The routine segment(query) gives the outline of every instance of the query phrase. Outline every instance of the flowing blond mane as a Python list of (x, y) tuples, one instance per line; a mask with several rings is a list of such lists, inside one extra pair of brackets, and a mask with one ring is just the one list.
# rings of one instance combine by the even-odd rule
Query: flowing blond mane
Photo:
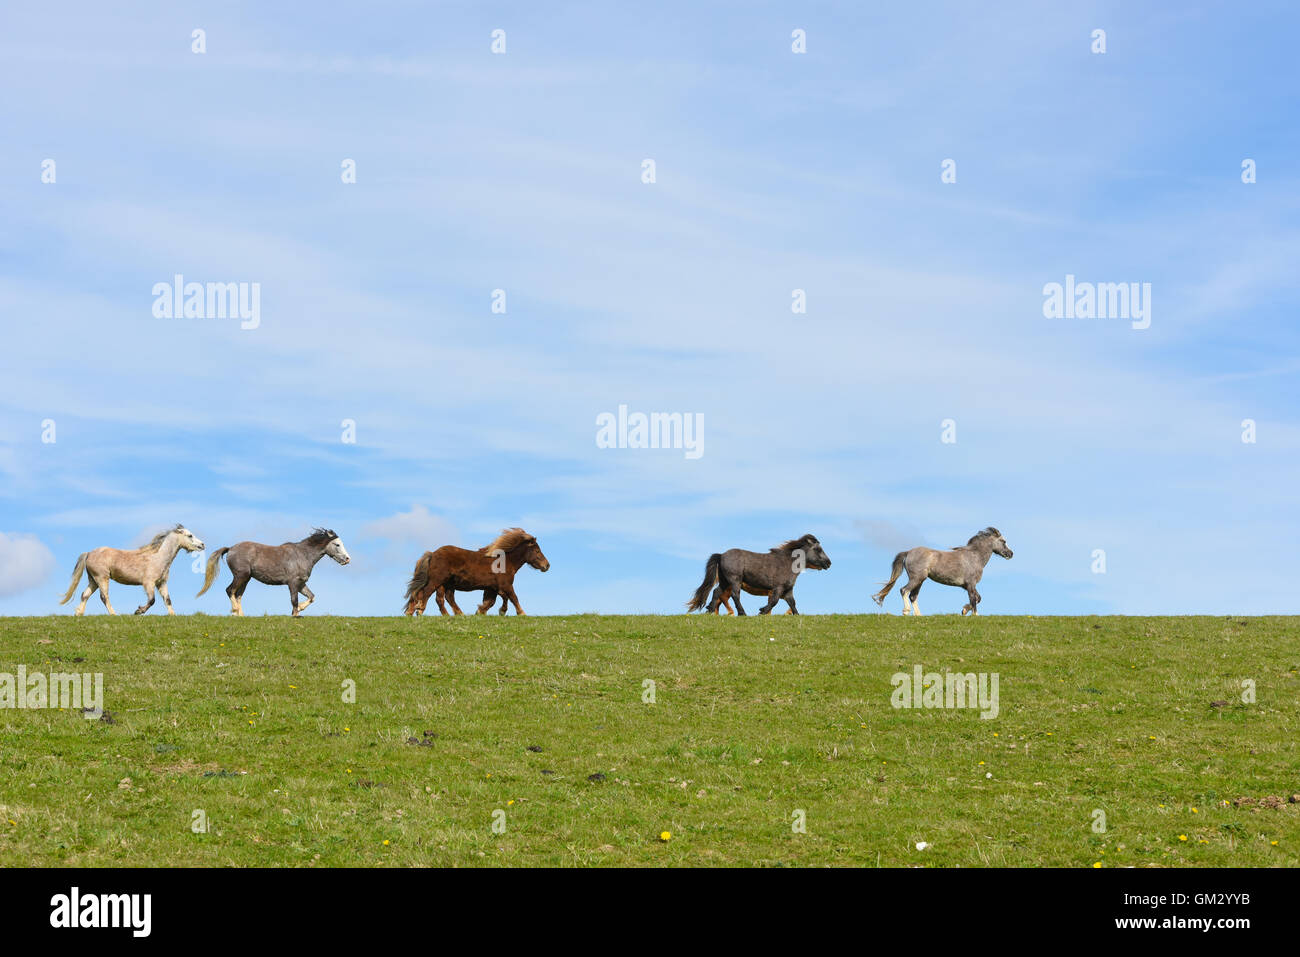
[(499, 550), (508, 553), (534, 537), (520, 528), (516, 527), (504, 529), (491, 543), (478, 550), (485, 554)]

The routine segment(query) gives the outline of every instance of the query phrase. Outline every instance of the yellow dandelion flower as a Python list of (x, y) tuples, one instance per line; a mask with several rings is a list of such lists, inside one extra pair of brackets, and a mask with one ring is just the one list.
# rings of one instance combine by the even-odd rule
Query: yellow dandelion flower
[(672, 836), (670, 831), (665, 830), (660, 833), (659, 838), (662, 842), (666, 842), (670, 841)]
[(1187, 837), (1184, 833), (1183, 835), (1179, 835), (1178, 839), (1183, 842), (1185, 842), (1189, 839)]
[(1097, 869), (1102, 868), (1102, 864), (1099, 860), (1092, 865), (1092, 867)]
[(389, 846), (390, 842), (390, 841), (386, 839), (382, 842), (384, 846)]

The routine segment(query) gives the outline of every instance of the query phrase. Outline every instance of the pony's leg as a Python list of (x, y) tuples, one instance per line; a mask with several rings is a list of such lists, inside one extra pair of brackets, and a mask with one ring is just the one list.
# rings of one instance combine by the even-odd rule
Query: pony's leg
[(922, 583), (923, 585), (924, 579), (922, 582), (917, 584), (916, 587), (911, 590), (910, 595), (912, 610), (912, 614), (915, 616), (920, 616), (919, 605), (917, 600)]
[(80, 616), (84, 615), (85, 608), (88, 600), (99, 587), (92, 575), (88, 579), (88, 584), (80, 597), (80, 601), (75, 611), (75, 616)]
[(760, 616), (770, 614), (771, 610), (778, 604), (783, 593), (780, 588), (773, 588), (769, 593), (767, 602), (759, 611)]
[(247, 573), (236, 573), (231, 583), (226, 590), (232, 606), (231, 613), (237, 616), (243, 616), (242, 605), (242, 597), (251, 576)]
[(742, 604), (741, 597), (742, 590), (740, 578), (737, 575), (734, 580), (728, 579), (723, 581), (722, 584), (725, 590), (730, 592), (732, 602), (733, 602), (738, 616), (747, 616)]
[(297, 586), (289, 583), (288, 588), (290, 594), (291, 604), (291, 617), (298, 617), (300, 609), (298, 603), (298, 591)]
[(507, 585), (502, 591), (503, 596), (513, 603), (517, 616), (525, 616), (526, 613), (522, 610), (516, 593), (512, 585)]
[(730, 615), (734, 614), (730, 602), (730, 593), (724, 589), (720, 584), (715, 588), (709, 604), (705, 608), (705, 613), (712, 614), (718, 614), (721, 608), (725, 608), (726, 614)]
[(498, 594), (497, 590), (493, 588), (486, 588), (483, 592), (483, 599), (477, 608), (476, 613), (481, 615), (489, 612), (495, 604)]
[(136, 609), (134, 614), (139, 615), (147, 612), (154, 603), (155, 599), (155, 589), (153, 583), (145, 583), (143, 587), (147, 598), (147, 602)]
[(109, 596), (109, 587), (110, 579), (107, 574), (99, 581), (100, 595), (101, 599), (106, 608), (107, 612), (112, 615), (118, 614), (113, 608)]
[(169, 615), (173, 616), (176, 614), (172, 605), (169, 595), (167, 584), (165, 581), (159, 584), (158, 591), (165, 603)]
[(453, 610), (454, 615), (463, 615), (463, 611), (458, 605), (455, 599), (455, 589), (448, 586), (445, 590), (447, 600)]
[(449, 615), (445, 602), (445, 589), (439, 585), (434, 592), (434, 596), (441, 615)]
[[(729, 594), (720, 582), (715, 588), (705, 611), (710, 614), (717, 614), (721, 603), (723, 603), (725, 599), (729, 599)], [(728, 614), (732, 614), (729, 602), (728, 600), (727, 606)]]
[(305, 610), (308, 606), (314, 602), (315, 598), (314, 594), (313, 594), (304, 582), (300, 587), (301, 593), (306, 596), (307, 600), (305, 603), (300, 602), (297, 607), (299, 612)]
[(798, 615), (799, 613), (794, 598), (792, 587), (785, 592), (784, 597), (788, 607), (787, 606), (786, 614), (791, 615)]
[(926, 579), (923, 575), (918, 577), (909, 572), (909, 578), (902, 590), (904, 601), (904, 614), (920, 615), (917, 599), (920, 589)]

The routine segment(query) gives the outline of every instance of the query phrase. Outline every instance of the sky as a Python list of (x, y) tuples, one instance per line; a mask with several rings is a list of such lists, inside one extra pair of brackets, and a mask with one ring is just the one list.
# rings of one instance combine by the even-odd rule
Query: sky
[[(338, 531), (353, 562), (316, 566), (312, 614), (395, 615), (416, 557), (444, 543), (479, 548), (507, 525), (535, 533), (552, 569), (520, 571), (516, 589), (528, 613), (681, 613), (711, 553), (817, 534), (834, 566), (802, 575), (795, 593), (803, 613), (865, 613), (897, 550), (954, 546), (993, 524), (1016, 553), (985, 570), (984, 614), (1298, 614), (1295, 570), (1299, 501), (1300, 88), (1289, 3), (660, 3), (139, 3), (120, 13), (95, 2), (3, 6), (0, 29), (0, 615), (71, 614), (59, 602), (79, 553), (103, 545), (132, 547), (179, 521), (209, 545), (298, 540), (319, 524)], [(159, 316), (155, 288), (179, 274), (188, 282), (258, 284), (258, 319)], [(1048, 318), (1045, 288), (1066, 278), (1149, 289), (1149, 327), (1120, 316)], [(621, 408), (701, 421), (699, 449), (600, 447), (597, 419)], [(195, 599), (202, 577), (183, 553), (171, 573), (177, 612), (229, 613), (224, 583)], [(288, 613), (287, 589), (251, 584), (245, 613)], [(965, 594), (932, 582), (919, 595), (923, 613), (957, 613)], [(133, 609), (141, 589), (116, 584), (115, 606)]]

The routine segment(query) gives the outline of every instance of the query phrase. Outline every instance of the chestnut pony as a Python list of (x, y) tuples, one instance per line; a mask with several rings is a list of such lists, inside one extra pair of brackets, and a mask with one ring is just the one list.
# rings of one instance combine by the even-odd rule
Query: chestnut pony
[(513, 586), (515, 574), (525, 564), (546, 573), (550, 565), (534, 537), (520, 528), (504, 529), (493, 542), (475, 551), (448, 545), (425, 552), (417, 562), (405, 594), (407, 615), (424, 613), (430, 596), (435, 597), (441, 615), (449, 614), (443, 600), (449, 601), (455, 615), (464, 614), (454, 600), (454, 591), (483, 591), (483, 600), (475, 613), (484, 614), (492, 607), (498, 595), (504, 597), (500, 614), (506, 614), (507, 602), (513, 602), (517, 615), (524, 615)]

